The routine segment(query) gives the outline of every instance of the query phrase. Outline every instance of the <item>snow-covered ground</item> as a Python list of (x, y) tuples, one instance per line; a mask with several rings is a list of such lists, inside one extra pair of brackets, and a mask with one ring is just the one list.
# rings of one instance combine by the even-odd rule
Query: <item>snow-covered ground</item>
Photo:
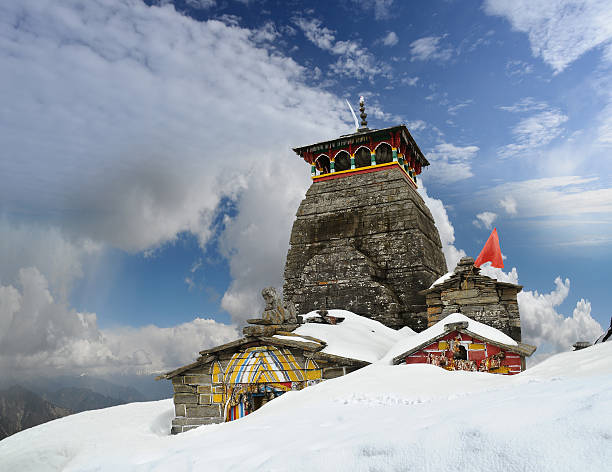
[(206, 426), (175, 436), (168, 436), (173, 412), (171, 400), (126, 405), (72, 415), (19, 433), (0, 442), (0, 469), (10, 471), (51, 470), (82, 471), (190, 471), (194, 470), (347, 471), (562, 471), (597, 471), (612, 470), (612, 343), (603, 343), (581, 351), (559, 354), (518, 375), (505, 376), (471, 372), (448, 372), (438, 367), (427, 365), (392, 366), (380, 362), (343, 377), (297, 392), (289, 392), (246, 418), (226, 424)]

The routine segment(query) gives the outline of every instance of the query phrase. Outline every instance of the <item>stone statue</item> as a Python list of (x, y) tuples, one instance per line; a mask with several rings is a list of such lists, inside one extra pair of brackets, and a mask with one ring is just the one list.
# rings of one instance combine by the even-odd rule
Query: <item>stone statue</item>
[(281, 300), (274, 287), (267, 287), (262, 290), (262, 295), (266, 303), (266, 306), (262, 314), (262, 319), (267, 321), (271, 324), (295, 323), (297, 322), (296, 311), (295, 307), (291, 301), (283, 305)]

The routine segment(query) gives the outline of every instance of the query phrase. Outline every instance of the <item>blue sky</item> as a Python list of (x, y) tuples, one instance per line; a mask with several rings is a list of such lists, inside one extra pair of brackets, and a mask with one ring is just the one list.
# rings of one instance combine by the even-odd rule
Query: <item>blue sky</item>
[(66, 372), (106, 373), (156, 371), (190, 361), (199, 349), (238, 337), (237, 326), (260, 311), (260, 288), (280, 284), (290, 229), (297, 208), (309, 183), (309, 168), (290, 149), (351, 131), (352, 120), (345, 98), (356, 107), (359, 95), (365, 95), (370, 128), (405, 123), (432, 164), (422, 174), (422, 193), (437, 220), (449, 266), (463, 253), (476, 257), (492, 228), (497, 227), (506, 261), (505, 277), (526, 286), (520, 308), (526, 337), (547, 352), (565, 349), (578, 338), (593, 338), (608, 325), (612, 258), (612, 75), (612, 9), (602, 1), (450, 1), (344, 0), (337, 2), (293, 2), (218, 0), (152, 1), (112, 0), (87, 2), (27, 0), (0, 5), (0, 125), (0, 234), (0, 365), (9, 369), (56, 369)]

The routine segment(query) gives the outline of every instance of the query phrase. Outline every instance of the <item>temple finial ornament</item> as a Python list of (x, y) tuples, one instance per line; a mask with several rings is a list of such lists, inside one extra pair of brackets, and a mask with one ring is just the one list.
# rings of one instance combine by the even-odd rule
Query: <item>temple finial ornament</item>
[(365, 100), (363, 96), (360, 96), (359, 102), (360, 106), (360, 110), (361, 124), (359, 129), (362, 130), (368, 129), (367, 126), (367, 120), (366, 122), (367, 115), (365, 112)]

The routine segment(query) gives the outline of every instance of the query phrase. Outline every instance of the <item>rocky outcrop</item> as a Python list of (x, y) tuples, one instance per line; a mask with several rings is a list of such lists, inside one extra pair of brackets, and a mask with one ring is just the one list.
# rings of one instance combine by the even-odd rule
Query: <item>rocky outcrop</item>
[(340, 178), (313, 183), (299, 207), (292, 231), (284, 276), (285, 281), (283, 291), (285, 300), (294, 302), (299, 313), (325, 308), (341, 308), (376, 320), (390, 327), (399, 328), (406, 326), (418, 331), (427, 327), (425, 296), (419, 293), (447, 271), (438, 233), (431, 214), (407, 175), (399, 167), (391, 166), (374, 172), (347, 175)]

